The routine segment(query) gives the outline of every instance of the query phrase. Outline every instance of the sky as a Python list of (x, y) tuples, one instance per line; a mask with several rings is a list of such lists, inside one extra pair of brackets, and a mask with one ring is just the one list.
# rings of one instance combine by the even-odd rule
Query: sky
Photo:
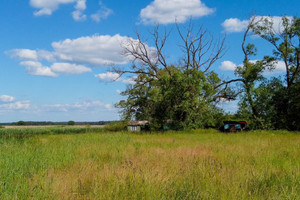
[[(221, 78), (228, 80), (234, 77), (234, 68), (243, 62), (241, 47), (243, 33), (249, 19), (253, 14), (272, 18), (275, 26), (280, 27), (280, 16), (299, 16), (300, 0), (255, 0), (251, 1), (241, 0), (112, 0), (0, 0), (0, 122), (31, 121), (104, 121), (120, 119), (118, 111), (113, 105), (124, 98), (119, 93), (125, 90), (128, 84), (133, 84), (134, 76), (123, 76), (115, 81), (118, 74), (109, 72), (112, 66), (127, 68), (132, 64), (131, 59), (122, 55), (122, 44), (129, 40), (137, 40), (136, 32), (140, 33), (150, 49), (153, 43), (149, 34), (157, 24), (163, 30), (172, 31), (169, 37), (164, 51), (168, 59), (168, 63), (177, 64), (182, 54), (179, 47), (180, 40), (176, 30), (175, 21), (183, 28), (191, 21), (196, 28), (201, 26), (209, 31), (216, 38), (226, 37), (226, 46), (228, 50), (225, 56), (216, 63), (212, 69), (218, 73)], [(271, 55), (272, 47), (260, 38), (251, 35), (247, 41), (255, 44), (259, 52), (253, 60), (261, 59), (265, 55)], [(274, 72), (265, 72), (265, 76), (278, 76), (285, 72), (283, 66), (279, 61)], [(235, 111), (237, 107), (236, 102), (224, 102), (220, 106), (228, 111)]]

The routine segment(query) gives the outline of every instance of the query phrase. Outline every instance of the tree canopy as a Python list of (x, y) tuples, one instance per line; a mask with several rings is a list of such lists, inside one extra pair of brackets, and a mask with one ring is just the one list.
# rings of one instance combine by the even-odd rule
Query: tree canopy
[[(243, 64), (237, 67), (235, 71), (237, 78), (228, 81), (222, 80), (212, 66), (226, 54), (225, 38), (216, 39), (207, 31), (202, 28), (194, 29), (192, 24), (186, 27), (177, 26), (176, 30), (181, 41), (178, 45), (182, 52), (181, 60), (176, 64), (169, 63), (164, 51), (170, 32), (164, 31), (162, 35), (158, 26), (151, 34), (154, 47), (149, 47), (138, 32), (136, 40), (129, 40), (123, 44), (124, 50), (123, 55), (132, 58), (133, 63), (130, 69), (114, 67), (113, 71), (121, 76), (127, 73), (135, 75), (135, 84), (129, 86), (120, 94), (127, 98), (115, 105), (121, 110), (123, 118), (129, 120), (149, 120), (152, 128), (159, 129), (166, 125), (176, 129), (212, 127), (219, 127), (226, 116), (222, 110), (217, 106), (218, 102), (239, 99), (239, 108), (235, 118), (248, 120), (253, 128), (262, 128), (300, 130), (300, 80), (299, 76), (300, 70), (299, 62), (300, 56), (300, 20), (296, 17), (292, 18), (282, 17), (282, 25), (280, 30), (275, 30), (273, 25), (272, 18), (262, 18), (252, 17), (250, 20), (241, 42), (244, 55)], [(250, 60), (259, 52), (254, 44), (247, 44), (247, 37), (251, 33), (257, 35), (274, 46), (273, 55), (265, 55), (263, 60)], [(286, 72), (283, 79), (279, 77), (267, 78), (263, 75), (266, 70), (274, 70), (278, 61), (284, 61)], [(235, 82), (242, 87), (239, 91), (230, 86)]]

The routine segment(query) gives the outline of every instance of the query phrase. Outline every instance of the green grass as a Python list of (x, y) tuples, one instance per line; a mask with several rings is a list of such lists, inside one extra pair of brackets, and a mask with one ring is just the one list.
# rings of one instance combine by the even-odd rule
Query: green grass
[(71, 134), (45, 134), (27, 134), (27, 137), (14, 137), (12, 132), (9, 137), (0, 137), (0, 199), (126, 199), (285, 199), (300, 199), (300, 134), (279, 131), (273, 132), (262, 131), (236, 134), (225, 134), (212, 130), (200, 130), (188, 132), (174, 132), (150, 134), (106, 133), (101, 130), (100, 132)]
[(72, 134), (87, 133), (98, 132), (102, 132), (105, 130), (101, 127), (93, 127), (88, 125), (86, 126), (79, 127), (73, 126), (56, 126), (44, 127), (38, 128), (40, 127), (32, 128), (28, 128), (24, 127), (20, 128), (1, 128), (0, 131), (0, 138), (16, 138), (21, 139), (34, 136), (41, 135), (65, 134)]

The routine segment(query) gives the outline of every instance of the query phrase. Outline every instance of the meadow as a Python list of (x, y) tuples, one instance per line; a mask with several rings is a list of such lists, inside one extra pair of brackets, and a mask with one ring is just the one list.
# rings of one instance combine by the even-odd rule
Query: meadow
[(231, 199), (300, 199), (300, 134), (283, 131), (261, 131), (233, 134), (226, 134), (213, 130), (198, 130), (187, 132), (172, 132), (145, 134), (139, 134), (115, 132), (108, 132), (101, 128), (57, 128), (26, 129), (0, 129), (0, 200), (13, 199)]

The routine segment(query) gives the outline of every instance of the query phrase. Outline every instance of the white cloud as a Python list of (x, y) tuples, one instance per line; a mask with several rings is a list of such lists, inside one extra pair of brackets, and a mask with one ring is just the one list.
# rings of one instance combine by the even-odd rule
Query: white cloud
[(105, 72), (107, 73), (103, 73), (95, 75), (96, 78), (99, 78), (100, 81), (104, 82), (117, 81), (120, 77), (121, 76), (117, 73), (109, 72)]
[(80, 10), (85, 10), (86, 8), (86, 0), (77, 0), (77, 5), (76, 3), (75, 9)]
[(234, 71), (236, 68), (237, 67), (236, 64), (232, 63), (234, 62), (228, 61), (224, 61), (220, 64), (222, 65), (218, 68), (224, 71)]
[(230, 33), (231, 32), (241, 32), (245, 30), (246, 30), (247, 26), (248, 26), (249, 20), (242, 20), (235, 18), (229, 18), (231, 19), (226, 19), (222, 24), (223, 28), (224, 26), (225, 31)]
[(115, 91), (119, 94), (121, 94), (122, 91), (118, 89)]
[(282, 61), (276, 61), (278, 62), (274, 63), (274, 67), (275, 67), (272, 71), (268, 70), (266, 70), (264, 71), (264, 75), (269, 76), (281, 74), (285, 73), (286, 71), (285, 63)]
[(40, 10), (34, 12), (34, 14), (35, 16), (50, 15), (56, 10), (59, 8), (60, 4), (67, 4), (76, 2), (78, 0), (30, 0), (30, 5), (35, 8)]
[(8, 51), (5, 53), (9, 55), (13, 58), (16, 57), (20, 59), (35, 60), (39, 59), (38, 58), (37, 51), (28, 49), (16, 49)]
[[(42, 50), (16, 49), (5, 52), (13, 58), (18, 58), (22, 60), (26, 60), (39, 61), (45, 60), (49, 62), (58, 62), (56, 61), (70, 62), (78, 64), (82, 64), (94, 66), (104, 66), (121, 65), (129, 63), (132, 59), (128, 57), (121, 55), (123, 49), (122, 45), (126, 46), (132, 43), (138, 45), (138, 43), (135, 39), (117, 34), (113, 36), (107, 35), (97, 35), (82, 37), (75, 39), (66, 39), (62, 41), (51, 43), (54, 50), (53, 52)], [(155, 54), (154, 48), (148, 47), (146, 43), (146, 47), (151, 54)]]
[[(124, 65), (134, 60), (133, 58), (122, 54), (124, 45), (131, 49), (131, 45), (139, 45), (138, 41), (132, 38), (117, 34), (113, 36), (107, 35), (97, 35), (82, 37), (75, 39), (65, 39), (65, 40), (52, 43), (53, 51), (41, 50), (19, 49), (15, 49), (5, 52), (9, 57), (21, 59), (20, 64), (27, 67), (27, 72), (34, 75), (49, 76), (55, 77), (62, 73), (67, 74), (78, 74), (91, 71), (91, 69), (84, 66), (104, 67), (116, 65)], [(156, 49), (145, 44), (150, 58), (151, 57), (153, 62), (156, 62)], [(49, 67), (43, 65), (44, 61), (52, 63)]]
[(86, 20), (86, 15), (84, 14), (84, 10), (86, 10), (86, 0), (30, 0), (30, 5), (34, 8), (39, 9), (33, 13), (35, 16), (52, 15), (52, 13), (58, 9), (60, 5), (67, 4), (76, 3), (75, 7), (74, 5), (75, 11), (72, 12), (72, 16), (74, 20), (78, 21), (82, 21)]
[(75, 8), (76, 10), (72, 12), (72, 16), (75, 21), (82, 21), (86, 20), (86, 15), (84, 14), (83, 13), (86, 8), (86, 0), (78, 0), (76, 5)]
[(67, 63), (54, 63), (49, 67), (43, 66), (42, 63), (41, 63), (37, 61), (32, 61), (29, 60), (20, 62), (20, 65), (25, 66), (28, 74), (42, 76), (55, 77), (59, 75), (60, 74), (80, 74), (93, 71), (91, 69), (86, 67), (82, 65), (79, 65)]
[(86, 20), (86, 14), (85, 16), (81, 10), (77, 10), (72, 12), (72, 16), (75, 21), (82, 21)]
[[(282, 61), (276, 61), (272, 64), (274, 65), (274, 69), (270, 70), (269, 69), (265, 69), (265, 71), (263, 73), (264, 76), (270, 76), (282, 74), (286, 72), (285, 63)], [(234, 63), (230, 61), (226, 61), (222, 62), (220, 67), (218, 68), (221, 69), (223, 71), (235, 71), (237, 65)], [(255, 63), (259, 60), (251, 60), (248, 62)], [(242, 64), (238, 65), (238, 66), (242, 66)]]
[(131, 85), (135, 84), (135, 81), (136, 77), (132, 77), (128, 79), (122, 79), (122, 82), (126, 84), (131, 84)]
[[(241, 32), (245, 31), (249, 23), (249, 20), (241, 20), (237, 18), (229, 18), (231, 19), (226, 19), (222, 24), (222, 25), (226, 32), (230, 33), (233, 32)], [(266, 19), (273, 22), (273, 29), (277, 32), (278, 32), (282, 31), (283, 27), (282, 26), (282, 17), (278, 16), (256, 16), (256, 20), (258, 23), (258, 20), (264, 20)], [(291, 21), (293, 18), (289, 16), (287, 18)]]
[(8, 95), (1, 95), (0, 98), (0, 102), (11, 102), (15, 101), (16, 98)]
[(82, 65), (79, 65), (67, 63), (54, 63), (50, 68), (54, 73), (65, 74), (80, 74), (93, 71), (91, 69), (86, 67)]
[(28, 74), (42, 76), (44, 76), (55, 77), (59, 75), (55, 73), (48, 67), (43, 66), (40, 62), (36, 61), (24, 61), (20, 62), (20, 65), (25, 66), (26, 66), (26, 70)]
[(107, 35), (100, 35), (102, 36), (97, 35), (85, 37), (81, 37), (73, 40), (67, 39), (63, 41), (57, 42), (53, 42), (52, 46), (54, 49), (54, 53), (58, 60), (92, 65), (95, 66), (109, 66), (117, 64), (124, 64), (128, 63), (128, 59), (120, 55), (123, 50), (121, 44), (129, 39), (128, 37), (121, 36), (117, 34), (113, 36)]
[(211, 14), (214, 12), (214, 9), (209, 8), (203, 3), (199, 0), (155, 0), (150, 3), (147, 7), (141, 10), (140, 16), (142, 23), (147, 24), (168, 24), (177, 22), (182, 23), (186, 22), (190, 18), (197, 18)]
[(16, 110), (29, 109), (30, 105), (30, 102), (28, 101), (16, 101), (18, 102), (4, 104), (0, 104), (0, 111), (3, 110)]
[(121, 82), (127, 84), (135, 84), (135, 81), (136, 77), (132, 77), (128, 79), (125, 79), (121, 77), (120, 76), (118, 73), (110, 72), (105, 72), (107, 73), (103, 73), (95, 75), (96, 78), (100, 78), (98, 79), (102, 82), (109, 82), (114, 81)]
[(102, 2), (100, 0), (99, 5), (100, 3), (100, 8), (96, 13), (91, 15), (91, 17), (94, 21), (99, 22), (103, 19), (105, 19), (110, 15), (114, 12), (113, 11), (105, 6), (104, 6)]

